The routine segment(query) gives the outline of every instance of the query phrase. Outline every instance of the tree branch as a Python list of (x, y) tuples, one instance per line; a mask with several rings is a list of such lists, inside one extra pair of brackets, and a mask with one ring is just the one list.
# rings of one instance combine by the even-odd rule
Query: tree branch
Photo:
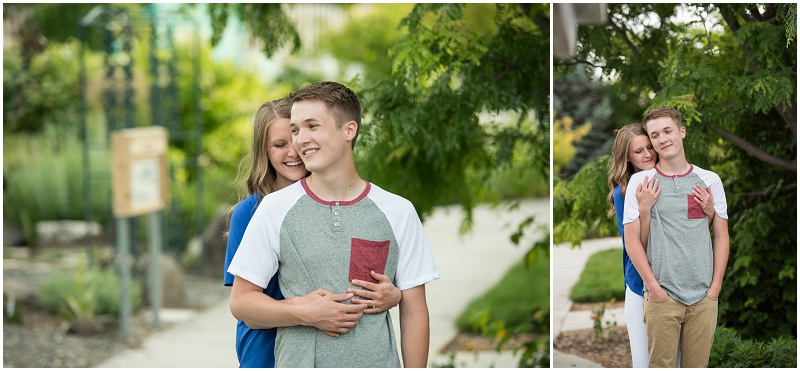
[(567, 66), (574, 66), (580, 64), (585, 64), (594, 68), (598, 68), (602, 69), (606, 67), (605, 65), (597, 65), (591, 62), (586, 60), (581, 60), (576, 58), (572, 58), (567, 60), (565, 59), (559, 59), (554, 61), (554, 67)]
[(763, 17), (762, 16), (756, 5), (748, 5), (747, 7), (748, 11), (752, 14), (753, 18), (754, 18), (759, 21), (763, 21)]
[(614, 29), (622, 38), (631, 50), (634, 55), (638, 55), (640, 53), (638, 49), (635, 44), (631, 41), (627, 34), (625, 30), (624, 30), (619, 26), (615, 23), (614, 24), (613, 19), (609, 19), (609, 23)]
[[(793, 103), (788, 107), (779, 104), (774, 108), (776, 111), (787, 124), (793, 135), (796, 141), (797, 135), (797, 118), (796, 105), (797, 104)], [(795, 94), (792, 101), (795, 102), (796, 100), (796, 94)]]
[(719, 127), (715, 129), (716, 133), (753, 156), (766, 163), (784, 170), (788, 170), (797, 173), (797, 165), (796, 161), (790, 161), (778, 158), (769, 154), (758, 148), (744, 139)]
[[(629, 48), (634, 56), (640, 54), (640, 52), (636, 45), (632, 42), (628, 36), (627, 32), (620, 26), (613, 22), (613, 19), (609, 18), (609, 23), (612, 27), (620, 36)], [(657, 74), (653, 76), (654, 85), (654, 89), (657, 93), (663, 89), (658, 79), (658, 75)]]
[(786, 191), (797, 188), (797, 184), (796, 183), (792, 184), (786, 185), (777, 190), (769, 189), (764, 190), (760, 191), (743, 193), (737, 194), (741, 196), (756, 197), (765, 196), (773, 192), (781, 192)]
[(768, 21), (772, 19), (776, 16), (777, 12), (778, 9), (777, 4), (766, 4), (767, 8), (766, 7), (766, 11), (762, 16), (762, 20), (767, 21)]
[(728, 25), (733, 32), (735, 34), (739, 29), (741, 27), (732, 11), (728, 8), (720, 8), (720, 14), (722, 15), (723, 19)]
[(517, 64), (513, 64), (503, 63), (503, 64), (506, 68), (502, 73), (497, 76), (494, 80), (495, 84), (497, 82), (510, 73), (511, 71), (516, 69), (519, 65)]

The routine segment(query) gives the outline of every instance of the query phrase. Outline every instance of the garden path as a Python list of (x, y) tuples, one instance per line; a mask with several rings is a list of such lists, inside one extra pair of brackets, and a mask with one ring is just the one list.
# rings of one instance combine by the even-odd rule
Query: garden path
[[(552, 309), (551, 313), (553, 324), (553, 340), (562, 332), (588, 329), (592, 329), (591, 311), (569, 311), (573, 304), (569, 299), (569, 293), (572, 287), (577, 283), (586, 263), (591, 255), (599, 251), (620, 247), (622, 238), (616, 237), (608, 238), (584, 240), (579, 247), (572, 248), (569, 243), (556, 245), (551, 250), (552, 272)], [(566, 354), (553, 350), (553, 366), (557, 368), (582, 368), (603, 367), (593, 362), (573, 355)], [(606, 311), (607, 319), (620, 323), (624, 323), (624, 315), (621, 309), (611, 309)]]

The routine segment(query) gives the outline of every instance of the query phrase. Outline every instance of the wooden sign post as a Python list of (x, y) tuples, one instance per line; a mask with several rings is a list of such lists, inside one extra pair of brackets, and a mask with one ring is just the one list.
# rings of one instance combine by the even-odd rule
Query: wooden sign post
[(128, 218), (150, 213), (149, 244), (150, 257), (149, 270), (150, 302), (154, 327), (159, 327), (159, 309), (161, 305), (161, 285), (159, 263), (161, 252), (161, 224), (159, 211), (166, 207), (169, 197), (167, 160), (168, 138), (166, 129), (159, 126), (151, 126), (117, 131), (111, 134), (112, 176), (112, 205), (113, 213), (117, 220), (117, 234), (121, 292), (120, 309), (120, 323), (122, 336), (128, 342), (131, 338), (130, 322), (132, 310), (130, 296), (131, 271), (128, 261), (129, 249), (129, 237)]

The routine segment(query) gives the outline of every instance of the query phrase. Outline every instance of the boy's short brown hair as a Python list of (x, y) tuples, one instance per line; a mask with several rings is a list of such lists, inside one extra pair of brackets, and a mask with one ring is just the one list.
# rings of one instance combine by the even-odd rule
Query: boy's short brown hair
[(671, 107), (665, 106), (659, 106), (650, 111), (644, 118), (643, 121), (645, 129), (647, 129), (647, 123), (652, 120), (663, 117), (667, 117), (671, 118), (678, 128), (682, 127), (681, 117), (679, 112), (675, 109)]

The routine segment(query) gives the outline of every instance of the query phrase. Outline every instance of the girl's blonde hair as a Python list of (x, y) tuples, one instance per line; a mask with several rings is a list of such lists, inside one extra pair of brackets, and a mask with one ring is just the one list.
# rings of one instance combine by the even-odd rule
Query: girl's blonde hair
[(613, 197), (613, 193), (616, 186), (621, 186), (623, 198), (625, 195), (628, 183), (631, 177), (636, 171), (628, 158), (629, 145), (632, 139), (636, 136), (641, 135), (647, 137), (647, 133), (642, 125), (637, 123), (633, 123), (625, 126), (618, 130), (613, 144), (611, 157), (608, 167), (608, 184), (610, 191), (606, 199), (610, 205), (610, 209), (607, 215), (610, 219), (616, 212)]
[(256, 193), (259, 199), (272, 192), (277, 190), (276, 180), (277, 176), (276, 170), (272, 165), (268, 157), (268, 131), (269, 127), (276, 119), (280, 118), (289, 119), (292, 105), (288, 99), (283, 98), (276, 100), (264, 103), (258, 110), (255, 116), (252, 142), (249, 154), (243, 158), (240, 165), (240, 169), (249, 165), (250, 169), (249, 174), (245, 182), (247, 191), (247, 195), (243, 195), (240, 199)]

